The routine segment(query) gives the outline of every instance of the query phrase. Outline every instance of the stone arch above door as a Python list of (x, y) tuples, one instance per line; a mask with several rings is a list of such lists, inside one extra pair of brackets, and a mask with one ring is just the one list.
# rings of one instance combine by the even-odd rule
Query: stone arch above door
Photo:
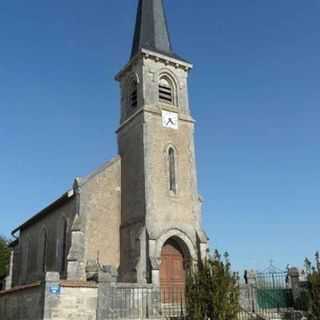
[(197, 260), (196, 247), (195, 238), (193, 242), (188, 234), (177, 228), (173, 228), (167, 230), (161, 234), (158, 238), (154, 239), (149, 239), (149, 250), (150, 272), (151, 282), (155, 285), (160, 286), (160, 274), (161, 256), (162, 250), (166, 242), (170, 239), (174, 239), (178, 243), (181, 250), (185, 258), (187, 259), (183, 260), (187, 263), (191, 263)]
[(175, 239), (178, 243), (185, 257), (189, 260), (196, 259), (197, 257), (195, 246), (192, 241), (187, 234), (182, 231), (178, 229), (171, 229), (160, 236), (156, 242), (155, 255), (155, 256), (160, 259), (161, 255), (162, 249), (166, 242), (170, 239)]

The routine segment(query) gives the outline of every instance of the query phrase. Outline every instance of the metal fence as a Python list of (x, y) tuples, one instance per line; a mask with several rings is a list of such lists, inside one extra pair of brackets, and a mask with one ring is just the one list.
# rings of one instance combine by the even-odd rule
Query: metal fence
[[(101, 287), (99, 296), (100, 302), (98, 309), (100, 309), (98, 320), (121, 319), (188, 319), (185, 295), (185, 290), (181, 288), (158, 288), (151, 285), (140, 286), (132, 284), (118, 284), (111, 286)], [(299, 320), (303, 318), (303, 312), (295, 309), (293, 304), (286, 303), (282, 305), (283, 301), (282, 296), (272, 293), (265, 290), (283, 290), (287, 292), (287, 288), (280, 288), (274, 287), (258, 288), (254, 286), (248, 285), (248, 296), (250, 300), (250, 304), (242, 307), (238, 315), (238, 320), (278, 320), (282, 319), (295, 320)], [(292, 295), (288, 290), (288, 295), (287, 299), (291, 301)]]
[(287, 272), (272, 272), (268, 273), (257, 273), (256, 284), (255, 286), (257, 307), (259, 309), (268, 310), (272, 310), (276, 309), (278, 311), (284, 309), (293, 308), (294, 304), (293, 293), (291, 288), (289, 288), (289, 278)]
[(249, 312), (245, 310), (241, 310), (241, 311), (238, 316), (238, 320), (301, 320), (305, 319), (304, 317), (304, 313), (300, 311), (290, 310), (289, 310), (278, 312), (267, 310), (261, 310), (258, 312)]
[(287, 272), (267, 272), (263, 273), (256, 273), (249, 283), (248, 281), (240, 283), (240, 302), (242, 309), (239, 315), (239, 320), (252, 320), (250, 319), (265, 320), (282, 319), (297, 320), (302, 319), (304, 314), (304, 309), (297, 305), (297, 303), (294, 299), (292, 288), (290, 286), (288, 274)]
[(289, 281), (288, 272), (268, 272), (264, 273), (257, 273), (256, 278), (256, 285), (258, 288), (279, 289), (288, 289), (289, 287)]
[(105, 293), (106, 299), (105, 299), (101, 319), (173, 319), (184, 319), (186, 316), (185, 303), (185, 291), (180, 288), (173, 288), (163, 289), (152, 287), (118, 287), (113, 287), (105, 288), (106, 294)]

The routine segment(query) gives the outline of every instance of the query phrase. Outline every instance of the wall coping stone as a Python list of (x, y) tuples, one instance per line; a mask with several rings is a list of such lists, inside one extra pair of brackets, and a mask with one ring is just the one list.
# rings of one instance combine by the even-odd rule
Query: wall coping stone
[(31, 289), (36, 287), (40, 287), (42, 283), (43, 282), (39, 281), (34, 283), (26, 285), (18, 286), (8, 290), (0, 291), (0, 296), (1, 296), (14, 293), (20, 291)]
[(59, 282), (62, 287), (69, 288), (96, 288), (98, 287), (97, 283), (93, 282), (83, 281), (78, 281), (64, 280)]
[(111, 286), (114, 287), (120, 288), (133, 289), (139, 288), (146, 289), (153, 289), (157, 288), (154, 284), (140, 283), (131, 283), (121, 282), (117, 282), (115, 283), (111, 283)]

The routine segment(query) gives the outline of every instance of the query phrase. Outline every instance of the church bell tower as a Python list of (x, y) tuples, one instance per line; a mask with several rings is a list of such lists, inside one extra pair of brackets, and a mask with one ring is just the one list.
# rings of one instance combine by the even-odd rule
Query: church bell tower
[[(175, 54), (172, 48), (165, 14), (163, 0), (139, 0), (133, 44), (129, 62), (116, 77), (120, 84), (121, 92), (121, 108), (120, 125), (117, 131), (119, 151), (121, 158), (121, 225), (120, 236), (121, 240), (120, 281), (145, 283), (150, 282), (161, 286), (172, 282), (166, 272), (171, 266), (178, 270), (177, 282), (183, 283), (183, 269), (190, 263), (198, 258), (198, 249), (205, 256), (207, 245), (207, 238), (202, 229), (201, 214), (201, 199), (198, 192), (194, 140), (194, 129), (195, 123), (190, 111), (188, 95), (188, 75), (193, 65)], [(167, 257), (166, 252), (171, 250), (181, 257), (182, 264), (178, 266)]]

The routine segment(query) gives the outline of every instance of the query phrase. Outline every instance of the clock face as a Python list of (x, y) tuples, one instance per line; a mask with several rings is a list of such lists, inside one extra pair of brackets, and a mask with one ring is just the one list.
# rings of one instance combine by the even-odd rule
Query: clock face
[(168, 128), (174, 129), (177, 130), (178, 128), (178, 114), (173, 112), (163, 111), (162, 112), (162, 123), (163, 127)]

